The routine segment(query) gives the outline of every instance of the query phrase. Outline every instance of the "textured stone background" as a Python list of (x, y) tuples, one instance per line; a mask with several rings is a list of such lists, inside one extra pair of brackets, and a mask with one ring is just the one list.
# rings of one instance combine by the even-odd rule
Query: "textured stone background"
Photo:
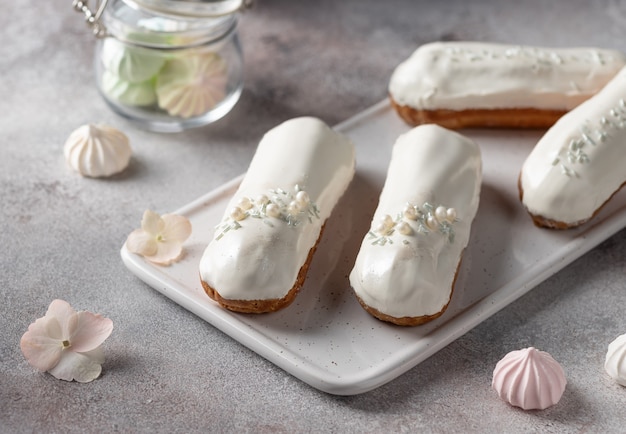
[[(553, 46), (598, 46), (626, 50), (626, 2), (613, 0), (498, 1), (494, 0), (400, 1), (316, 1), (262, 0), (240, 20), (240, 33), (246, 56), (247, 82), (241, 101), (231, 113), (214, 125), (175, 135), (159, 135), (139, 130), (109, 111), (93, 86), (91, 61), (94, 41), (70, 1), (0, 0), (0, 155), (0, 432), (407, 432), (623, 432), (626, 389), (610, 381), (602, 366), (608, 342), (626, 331), (626, 231), (622, 231), (414, 369), (379, 389), (359, 396), (337, 398), (312, 389), (146, 286), (123, 267), (118, 250), (146, 207), (161, 212), (174, 210), (244, 171), (262, 132), (288, 118), (311, 113), (334, 125), (384, 98), (390, 71), (421, 43), (436, 40), (477, 40)], [(89, 384), (66, 383), (36, 372), (26, 363), (19, 349), (19, 338), (55, 297), (70, 301), (74, 307), (102, 313), (114, 320), (115, 331), (105, 344), (107, 357), (102, 378)], [(569, 383), (561, 404), (543, 412), (524, 412), (505, 405), (490, 388), (492, 367), (506, 352), (531, 345), (549, 351), (566, 367)], [(130, 169), (112, 180), (82, 179), (65, 166), (61, 149), (69, 133), (83, 123), (101, 121), (117, 126), (129, 135), (135, 152)]]

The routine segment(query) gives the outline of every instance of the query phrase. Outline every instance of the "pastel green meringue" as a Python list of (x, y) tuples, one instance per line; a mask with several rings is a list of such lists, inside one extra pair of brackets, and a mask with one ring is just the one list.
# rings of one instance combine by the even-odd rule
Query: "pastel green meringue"
[(113, 38), (106, 38), (103, 42), (101, 54), (101, 61), (106, 70), (118, 76), (122, 80), (134, 83), (139, 83), (144, 82), (155, 76), (163, 66), (165, 62), (164, 56), (155, 50), (127, 45)]
[(128, 105), (137, 106), (150, 106), (156, 104), (157, 98), (154, 87), (153, 80), (149, 80), (138, 83), (134, 83), (122, 79), (118, 76), (108, 71), (104, 71), (102, 77), (102, 89), (104, 93), (117, 102)]

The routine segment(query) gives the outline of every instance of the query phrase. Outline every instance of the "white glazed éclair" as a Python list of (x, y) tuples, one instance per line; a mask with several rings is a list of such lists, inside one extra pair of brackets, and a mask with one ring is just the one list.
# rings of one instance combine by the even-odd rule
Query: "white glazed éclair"
[(469, 241), (471, 225), (478, 209), (482, 172), (481, 151), (473, 141), (457, 133), (432, 124), (416, 127), (399, 137), (394, 145), (385, 183), (380, 195), (378, 206), (374, 214), (371, 229), (363, 240), (350, 276), (350, 283), (359, 301), (367, 311), (379, 319), (401, 325), (418, 325), (434, 319), (443, 313), (449, 303), (463, 252)]
[(258, 313), (274, 311), (287, 306), (294, 298), (302, 283), (325, 222), (350, 183), (355, 173), (355, 150), (353, 144), (345, 137), (335, 132), (320, 120), (312, 117), (303, 117), (287, 121), (268, 131), (261, 140), (244, 179), (229, 203), (223, 218), (202, 257), (199, 268), (202, 283), (207, 294), (227, 309), (241, 312)]
[(539, 127), (552, 125), (561, 115), (575, 107), (599, 91), (626, 63), (626, 57), (619, 51), (594, 48), (549, 48), (488, 43), (466, 42), (436, 42), (423, 45), (396, 68), (391, 77), (388, 90), (392, 102), (402, 117), (412, 125), (434, 121), (448, 127), (483, 126), (524, 127)]
[(624, 166), (626, 159), (626, 67), (599, 93), (564, 116), (540, 139), (523, 164), (519, 181), (520, 196), (524, 205), (538, 226), (560, 229), (565, 229), (581, 225), (593, 217), (600, 209), (626, 181)]

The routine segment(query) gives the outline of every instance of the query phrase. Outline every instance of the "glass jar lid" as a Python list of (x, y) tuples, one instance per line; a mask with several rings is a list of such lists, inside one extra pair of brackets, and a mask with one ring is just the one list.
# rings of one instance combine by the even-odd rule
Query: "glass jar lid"
[(236, 26), (236, 12), (252, 6), (254, 0), (96, 0), (96, 10), (89, 7), (89, 0), (73, 0), (72, 6), (75, 10), (84, 14), (86, 22), (92, 29), (95, 36), (101, 38), (111, 36), (125, 42), (159, 48), (171, 48), (201, 44), (219, 40), (234, 30)]
[[(236, 25), (236, 17), (234, 13), (215, 15), (204, 15), (175, 13), (144, 7), (144, 2), (189, 3), (203, 3), (203, 2), (184, 0), (109, 0), (109, 4), (101, 17), (109, 35), (128, 43), (157, 48), (177, 48), (202, 44), (218, 40), (233, 30)], [(222, 3), (225, 1), (216, 1), (210, 3)], [(236, 1), (241, 4), (241, 0)]]
[(163, 13), (183, 16), (198, 17), (212, 17), (232, 14), (240, 10), (251, 6), (252, 0), (131, 0), (136, 4), (153, 11)]

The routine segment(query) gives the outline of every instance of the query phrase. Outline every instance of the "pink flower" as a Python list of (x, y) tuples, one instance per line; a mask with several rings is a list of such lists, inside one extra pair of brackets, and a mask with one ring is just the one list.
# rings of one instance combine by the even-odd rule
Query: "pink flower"
[(20, 343), (21, 350), (29, 363), (40, 371), (46, 371), (59, 379), (68, 381), (89, 382), (98, 377), (101, 372), (101, 365), (104, 361), (104, 354), (100, 346), (111, 333), (113, 328), (112, 321), (97, 314), (85, 311), (76, 312), (66, 301), (56, 299), (51, 303), (44, 317), (38, 319), (30, 325), (27, 331), (22, 337)]
[(166, 214), (162, 216), (150, 210), (145, 210), (141, 223), (141, 228), (134, 231), (129, 235), (126, 241), (126, 248), (132, 253), (138, 254), (143, 256), (150, 261), (162, 265), (168, 265), (178, 259), (182, 252), (182, 245), (187, 238), (191, 235), (192, 228), (188, 219), (182, 216), (171, 214)]

